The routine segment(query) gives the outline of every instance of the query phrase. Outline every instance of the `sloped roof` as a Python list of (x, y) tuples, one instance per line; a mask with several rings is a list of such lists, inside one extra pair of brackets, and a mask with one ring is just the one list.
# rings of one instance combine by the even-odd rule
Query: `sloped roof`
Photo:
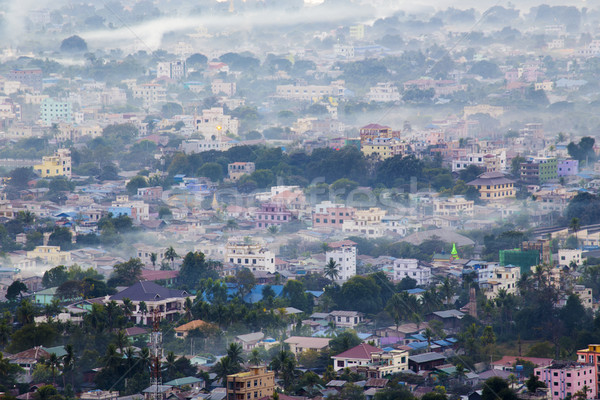
[(428, 352), (430, 353), (425, 353), (412, 356), (409, 357), (409, 360), (417, 363), (421, 363), (440, 360), (446, 359), (446, 358), (443, 354), (432, 352)]
[(332, 339), (330, 338), (319, 338), (311, 337), (294, 336), (287, 338), (284, 342), (288, 344), (294, 344), (298, 347), (304, 348), (305, 349), (309, 348), (314, 349), (321, 349), (327, 347)]
[(179, 386), (190, 385), (196, 383), (203, 382), (203, 379), (198, 378), (191, 376), (187, 377), (175, 379), (165, 383), (165, 385), (175, 386)]
[(10, 360), (14, 362), (18, 362), (20, 360), (38, 360), (43, 357), (48, 358), (51, 354), (40, 346), (32, 348), (6, 357)]
[(211, 326), (213, 325), (209, 323), (202, 320), (194, 320), (173, 329), (177, 332), (185, 332), (200, 328), (206, 326)]
[(361, 130), (366, 129), (370, 130), (377, 129), (390, 129), (390, 127), (388, 126), (384, 126), (374, 123), (373, 123), (362, 127)]
[(124, 290), (110, 297), (111, 300), (121, 300), (128, 298), (133, 301), (153, 301), (171, 298), (184, 298), (190, 295), (184, 290), (167, 289), (151, 281), (140, 281)]
[(244, 342), (252, 342), (256, 341), (257, 342), (263, 339), (265, 336), (263, 332), (255, 332), (253, 333), (252, 333), (241, 335), (236, 336), (236, 340), (237, 339)]
[(362, 343), (357, 346), (339, 354), (333, 357), (337, 358), (364, 359), (369, 360), (372, 353), (380, 353), (384, 351), (379, 348), (366, 343)]

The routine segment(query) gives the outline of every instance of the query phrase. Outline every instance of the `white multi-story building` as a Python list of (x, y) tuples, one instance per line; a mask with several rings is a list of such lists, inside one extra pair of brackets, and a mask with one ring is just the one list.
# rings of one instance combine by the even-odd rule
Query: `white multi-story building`
[(40, 118), (44, 125), (50, 126), (53, 123), (61, 122), (65, 122), (69, 123), (73, 121), (72, 107), (70, 102), (63, 102), (57, 101), (51, 98), (47, 98), (42, 102), (40, 110)]
[(333, 81), (330, 85), (277, 85), (275, 98), (276, 97), (292, 100), (304, 100), (308, 101), (324, 97), (335, 96), (343, 97), (345, 90), (345, 83), (342, 79), (337, 81)]
[(392, 266), (393, 276), (392, 280), (396, 282), (401, 280), (406, 277), (416, 280), (417, 285), (429, 285), (431, 281), (431, 268), (427, 266), (420, 264), (417, 259), (395, 259)]
[(336, 57), (347, 58), (353, 58), (355, 54), (354, 46), (341, 44), (340, 45), (339, 43), (334, 45), (334, 53)]
[(236, 92), (236, 82), (225, 82), (221, 79), (214, 79), (211, 83), (211, 90), (214, 95), (218, 95), (222, 93), (229, 97), (233, 96)]
[(398, 101), (401, 99), (400, 94), (396, 86), (391, 82), (387, 82), (383, 83), (377, 83), (377, 86), (371, 87), (369, 93), (367, 94), (367, 98), (369, 101), (380, 102), (387, 102)]
[(213, 107), (209, 109), (202, 110), (202, 114), (195, 116), (194, 121), (195, 130), (205, 136), (205, 139), (210, 139), (222, 133), (230, 133), (236, 135), (238, 134), (239, 125), (239, 121), (229, 115), (225, 115), (222, 107)]
[(453, 217), (468, 216), (473, 216), (474, 205), (474, 201), (468, 200), (461, 196), (455, 196), (457, 197), (445, 198), (438, 198), (434, 199), (433, 203), (434, 209), (434, 216), (449, 216)]
[(353, 219), (343, 221), (342, 232), (350, 234), (359, 234), (369, 238), (377, 238), (385, 235), (388, 227), (382, 220), (386, 215), (386, 211), (376, 207), (365, 210), (357, 210), (354, 215)]
[(500, 290), (504, 290), (507, 294), (517, 294), (517, 284), (520, 278), (520, 268), (516, 266), (501, 266), (497, 264), (488, 264), (485, 265), (477, 271), (479, 285), (482, 290), (488, 299), (492, 299), (496, 297)]
[(251, 271), (261, 271), (271, 273), (276, 273), (275, 262), (275, 254), (269, 250), (263, 247), (263, 245), (259, 243), (248, 243), (247, 241), (234, 239), (227, 243), (225, 251), (225, 261), (238, 267), (247, 268)]
[(344, 240), (344, 241), (329, 243), (329, 249), (326, 253), (326, 259), (328, 262), (331, 260), (335, 261), (337, 265), (339, 275), (336, 281), (340, 283), (346, 282), (347, 280), (356, 275), (356, 270), (357, 244), (349, 240)]
[(139, 221), (149, 220), (149, 205), (143, 201), (135, 200), (134, 201), (130, 200), (128, 195), (118, 195), (115, 201), (113, 201), (108, 209), (109, 212), (116, 216), (121, 215), (126, 215), (136, 221), (141, 222)]
[(178, 80), (186, 77), (187, 73), (186, 66), (186, 62), (183, 60), (176, 60), (178, 61), (164, 62), (159, 62), (157, 66), (157, 78), (167, 77), (174, 80)]
[(585, 258), (582, 255), (582, 249), (558, 249), (558, 265), (569, 265), (573, 260), (578, 266), (582, 264)]
[(138, 98), (142, 99), (143, 105), (145, 107), (149, 107), (158, 104), (166, 102), (166, 90), (163, 86), (156, 84), (143, 84), (141, 85), (134, 85), (132, 88), (132, 94), (134, 98)]

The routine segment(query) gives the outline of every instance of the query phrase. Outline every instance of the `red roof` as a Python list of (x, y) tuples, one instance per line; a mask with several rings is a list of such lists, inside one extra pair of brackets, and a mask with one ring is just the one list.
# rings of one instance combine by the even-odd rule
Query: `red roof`
[(371, 353), (379, 353), (383, 352), (383, 350), (369, 344), (365, 343), (361, 343), (361, 344), (333, 357), (339, 358), (360, 359), (365, 359), (367, 360), (371, 358)]
[(496, 361), (491, 364), (493, 365), (511, 367), (516, 363), (517, 359), (523, 360), (524, 361), (528, 361), (539, 367), (545, 367), (551, 365), (554, 359), (548, 358), (529, 357), (509, 356), (505, 356), (500, 360)]
[(178, 276), (179, 271), (166, 270), (160, 270), (156, 271), (150, 270), (142, 270), (142, 274), (141, 276), (142, 280), (152, 281), (161, 280), (172, 279)]

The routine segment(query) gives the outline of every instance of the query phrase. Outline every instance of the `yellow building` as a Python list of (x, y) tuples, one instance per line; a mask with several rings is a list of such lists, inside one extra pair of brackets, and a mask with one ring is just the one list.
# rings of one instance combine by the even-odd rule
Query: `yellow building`
[(377, 156), (380, 160), (384, 160), (398, 155), (402, 155), (406, 149), (406, 145), (396, 139), (390, 138), (376, 138), (371, 141), (368, 141), (361, 145), (361, 150), (366, 157), (373, 155)]
[(249, 371), (227, 376), (226, 395), (226, 400), (241, 400), (261, 398), (274, 395), (274, 371), (268, 371), (265, 366), (251, 366)]
[(53, 156), (47, 156), (42, 158), (42, 164), (36, 165), (35, 164), (34, 169), (42, 178), (64, 176), (70, 179), (72, 174), (71, 167), (71, 155), (69, 149), (58, 149)]
[(482, 200), (493, 201), (508, 198), (514, 198), (515, 196), (514, 181), (505, 177), (505, 175), (499, 172), (487, 172), (482, 174), (475, 180), (467, 183), (467, 185), (476, 187), (480, 193), (480, 197)]
[(364, 39), (365, 33), (365, 25), (363, 24), (358, 24), (349, 27), (349, 33), (351, 38), (356, 40), (360, 40)]
[(27, 252), (27, 258), (34, 259), (38, 258), (49, 264), (57, 265), (70, 263), (71, 259), (71, 254), (67, 251), (61, 251), (59, 246), (38, 246), (33, 250)]

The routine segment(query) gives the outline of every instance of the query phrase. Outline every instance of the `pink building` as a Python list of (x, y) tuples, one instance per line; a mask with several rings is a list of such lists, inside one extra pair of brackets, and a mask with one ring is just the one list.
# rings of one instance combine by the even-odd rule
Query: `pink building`
[(267, 228), (273, 225), (279, 226), (290, 222), (292, 218), (292, 214), (283, 203), (265, 203), (261, 205), (261, 209), (255, 213), (255, 223), (257, 228)]
[(138, 188), (137, 193), (138, 196), (147, 201), (154, 201), (162, 199), (163, 189), (160, 185), (155, 187), (150, 187)]
[(342, 204), (333, 204), (329, 202), (325, 202), (317, 206), (312, 216), (313, 228), (331, 228), (341, 230), (343, 225), (343, 221), (352, 219), (356, 210), (352, 207), (347, 207)]
[(549, 390), (552, 400), (562, 400), (568, 397), (575, 397), (576, 393), (582, 391), (587, 387), (587, 399), (592, 399), (596, 398), (597, 390), (597, 380), (594, 366), (589, 364), (578, 364), (574, 362), (565, 361), (567, 362), (556, 362), (550, 366), (541, 368), (536, 368), (534, 372), (541, 382), (545, 383)]

